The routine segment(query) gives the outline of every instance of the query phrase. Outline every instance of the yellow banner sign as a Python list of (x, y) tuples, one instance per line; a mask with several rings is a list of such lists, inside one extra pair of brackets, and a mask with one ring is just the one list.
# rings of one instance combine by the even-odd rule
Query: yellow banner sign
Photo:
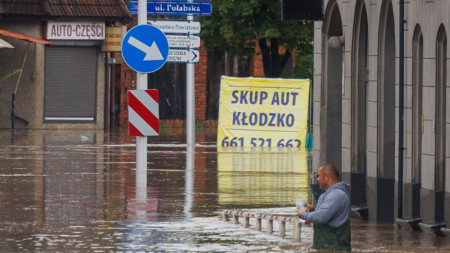
[(107, 52), (120, 52), (121, 50), (121, 45), (123, 37), (126, 32), (126, 27), (122, 26), (118, 26), (120, 27), (106, 27), (106, 34), (105, 39), (102, 46), (102, 51)]
[(219, 110), (219, 116), (218, 137), (217, 144), (219, 148), (224, 147), (291, 147), (296, 148), (305, 147), (305, 141), (307, 133), (307, 125), (310, 81), (297, 79), (275, 79), (253, 78), (242, 78), (222, 77)]

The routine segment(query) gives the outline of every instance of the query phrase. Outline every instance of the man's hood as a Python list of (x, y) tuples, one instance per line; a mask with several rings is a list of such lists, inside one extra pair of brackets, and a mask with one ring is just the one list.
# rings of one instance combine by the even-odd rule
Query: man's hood
[(340, 189), (347, 193), (350, 197), (351, 190), (350, 185), (346, 183), (341, 181), (341, 182), (336, 183), (328, 188), (331, 190), (332, 189)]

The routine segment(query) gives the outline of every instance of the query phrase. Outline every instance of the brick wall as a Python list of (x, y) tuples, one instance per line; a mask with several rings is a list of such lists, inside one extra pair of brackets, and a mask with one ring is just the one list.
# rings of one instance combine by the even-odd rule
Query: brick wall
[(119, 117), (120, 127), (128, 127), (128, 102), (127, 91), (136, 89), (136, 72), (130, 68), (124, 63), (121, 66), (121, 82), (120, 105), (120, 110)]
[(195, 119), (206, 120), (207, 92), (207, 52), (205, 48), (204, 48), (202, 44), (199, 50), (200, 57), (199, 63), (195, 64)]
[(258, 45), (257, 45), (255, 49), (256, 52), (255, 53), (252, 58), (250, 63), (250, 67), (249, 72), (250, 72), (250, 76), (257, 77), (264, 77), (263, 61), (262, 58), (261, 51)]

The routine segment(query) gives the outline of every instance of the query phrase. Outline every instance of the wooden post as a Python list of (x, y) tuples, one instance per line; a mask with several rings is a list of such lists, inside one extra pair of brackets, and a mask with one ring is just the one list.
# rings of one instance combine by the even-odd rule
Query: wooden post
[(237, 213), (233, 213), (234, 220), (234, 224), (239, 224), (239, 217)]
[(280, 237), (284, 238), (285, 236), (285, 226), (286, 222), (283, 220), (279, 220), (279, 229)]
[(256, 229), (259, 231), (261, 231), (261, 218), (259, 217), (257, 217), (256, 224)]
[(273, 220), (270, 218), (268, 218), (267, 221), (267, 232), (270, 234), (274, 233), (273, 232)]
[(248, 213), (244, 213), (243, 216), (244, 214), (244, 227), (247, 228), (250, 226), (250, 218)]
[(294, 232), (293, 236), (293, 240), (296, 241), (300, 241), (301, 237), (301, 228), (302, 224), (300, 223), (298, 219), (294, 219), (296, 220), (293, 223), (293, 232)]
[(229, 221), (229, 217), (227, 213), (226, 212), (225, 210), (223, 213), (223, 217), (224, 221), (228, 222)]

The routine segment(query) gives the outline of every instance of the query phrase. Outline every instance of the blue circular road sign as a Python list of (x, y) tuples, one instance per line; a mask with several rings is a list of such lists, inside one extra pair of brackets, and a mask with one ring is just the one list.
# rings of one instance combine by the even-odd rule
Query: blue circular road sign
[(138, 72), (145, 73), (151, 73), (161, 68), (165, 63), (168, 57), (169, 49), (168, 41), (164, 33), (157, 28), (147, 24), (141, 25), (131, 28), (122, 41), (122, 54), (125, 61), (129, 67)]

